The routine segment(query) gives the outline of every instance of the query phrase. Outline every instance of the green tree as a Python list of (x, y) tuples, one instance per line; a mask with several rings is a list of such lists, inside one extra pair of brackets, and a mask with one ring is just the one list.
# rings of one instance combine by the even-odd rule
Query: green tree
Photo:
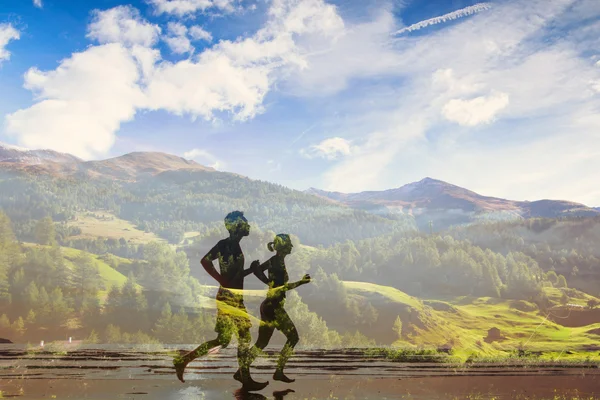
[(98, 306), (98, 293), (103, 287), (103, 282), (99, 272), (98, 267), (94, 259), (87, 253), (81, 252), (74, 261), (75, 267), (73, 273), (73, 283), (75, 295), (75, 310), (81, 314), (95, 310)]
[(92, 330), (86, 339), (84, 339), (84, 343), (89, 344), (96, 344), (100, 342), (99, 337), (95, 330), (93, 328)]
[(106, 342), (112, 344), (116, 343), (120, 343), (122, 339), (121, 330), (119, 327), (111, 324), (109, 324), (105, 330), (105, 334)]
[(54, 223), (50, 217), (46, 217), (37, 222), (35, 227), (34, 232), (35, 239), (37, 243), (44, 245), (54, 245), (56, 242), (56, 236)]
[(546, 279), (554, 285), (556, 285), (558, 281), (558, 277), (555, 271), (549, 271), (546, 275)]
[(28, 313), (25, 321), (27, 325), (33, 325), (36, 323), (37, 317), (35, 312), (32, 308)]
[(154, 327), (152, 331), (154, 335), (158, 338), (163, 342), (169, 342), (172, 338), (172, 327), (171, 323), (172, 315), (172, 310), (170, 305), (167, 301), (163, 307), (159, 318), (156, 322)]
[(26, 330), (25, 323), (22, 317), (19, 316), (11, 325), (11, 329), (15, 334), (16, 336), (20, 338), (21, 337), (25, 334)]
[(560, 299), (561, 304), (565, 305), (568, 304), (568, 303), (570, 299), (566, 292), (563, 292), (563, 293)]
[(393, 329), (399, 339), (403, 338), (402, 337), (402, 322), (399, 316), (398, 315), (393, 325)]
[(2, 314), (0, 317), (0, 331), (4, 332), (5, 331), (9, 329), (10, 329), (11, 323), (10, 325), (10, 321), (6, 314)]
[(566, 279), (562, 274), (558, 276), (557, 285), (555, 285), (559, 288), (568, 288)]
[(0, 211), (0, 310), (6, 308), (11, 304), (12, 298), (10, 291), (10, 287), (8, 275), (10, 269), (15, 266), (19, 253), (18, 245), (16, 243), (10, 220), (4, 212)]

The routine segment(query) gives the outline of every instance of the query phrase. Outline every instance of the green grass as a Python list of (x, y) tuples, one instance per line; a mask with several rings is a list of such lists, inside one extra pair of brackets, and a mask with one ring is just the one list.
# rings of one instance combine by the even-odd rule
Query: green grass
[[(515, 301), (485, 297), (479, 298), (462, 296), (444, 301), (437, 299), (420, 300), (394, 288), (370, 283), (356, 282), (343, 282), (350, 294), (358, 294), (376, 300), (373, 304), (381, 304), (381, 296), (393, 306), (404, 307), (408, 306), (419, 315), (423, 327), (417, 330), (417, 334), (394, 343), (398, 346), (408, 346), (431, 347), (450, 342), (454, 350), (453, 356), (463, 360), (474, 357), (494, 359), (510, 357), (519, 348), (542, 352), (541, 360), (567, 360), (580, 361), (589, 357), (594, 362), (600, 362), (597, 352), (585, 351), (584, 346), (597, 345), (599, 336), (587, 332), (600, 327), (600, 323), (576, 328), (565, 327), (546, 319), (547, 314), (540, 313), (534, 305), (522, 302), (533, 311), (520, 311), (513, 307)], [(506, 339), (487, 344), (484, 339), (491, 328), (498, 328)], [(587, 302), (588, 295), (581, 294), (581, 300)], [(446, 308), (455, 312), (442, 311)], [(436, 310), (426, 305), (434, 305)]]
[[(127, 278), (122, 274), (114, 269), (103, 261), (100, 256), (94, 254), (88, 253), (94, 260), (98, 268), (98, 271), (104, 286), (104, 290), (101, 290), (98, 295), (101, 304), (103, 304), (110, 289), (116, 285), (121, 286), (126, 282)], [(82, 254), (87, 252), (76, 249), (65, 247), (61, 247), (61, 252), (64, 258), (66, 266), (72, 271), (75, 269), (74, 261)], [(116, 257), (121, 264), (127, 263), (131, 263), (131, 260), (119, 257)], [(29, 243), (24, 243), (25, 246), (40, 246), (40, 245)], [(49, 246), (41, 246), (45, 248)]]
[[(115, 285), (122, 286), (126, 282), (127, 278), (122, 274), (106, 264), (99, 256), (91, 254), (92, 258), (95, 260), (100, 275), (104, 283), (106, 292), (107, 292)], [(67, 262), (67, 265), (72, 269), (74, 269), (73, 261), (84, 252), (80, 250), (65, 247), (61, 247), (61, 251)]]
[[(586, 293), (580, 291), (576, 291), (578, 295), (574, 296), (569, 296), (568, 304), (573, 304), (580, 305), (586, 307), (589, 300), (595, 299), (596, 300), (600, 300), (600, 299)], [(558, 304), (560, 304), (561, 297), (563, 296), (563, 290), (559, 288), (553, 288), (545, 287), (544, 291), (550, 300)]]
[(133, 243), (148, 243), (152, 241), (158, 241), (165, 242), (165, 240), (158, 237), (154, 234), (149, 232), (144, 232), (138, 229), (128, 221), (120, 219), (112, 214), (101, 211), (96, 211), (92, 213), (82, 213), (77, 215), (75, 220), (69, 222), (67, 225), (80, 228), (83, 232), (79, 235), (70, 237), (70, 239), (86, 238), (89, 239), (96, 239), (100, 237), (118, 239), (122, 238)]
[(345, 287), (353, 291), (365, 294), (371, 294), (375, 293), (385, 297), (393, 302), (405, 304), (418, 309), (422, 308), (423, 304), (418, 299), (407, 294), (393, 287), (386, 286), (363, 282), (347, 281), (343, 281)]

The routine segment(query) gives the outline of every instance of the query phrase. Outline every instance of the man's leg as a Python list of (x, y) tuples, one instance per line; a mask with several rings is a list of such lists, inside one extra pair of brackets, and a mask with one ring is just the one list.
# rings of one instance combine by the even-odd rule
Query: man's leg
[(173, 362), (175, 367), (177, 376), (181, 382), (185, 382), (183, 376), (186, 366), (192, 361), (197, 358), (205, 355), (212, 349), (218, 346), (225, 348), (229, 345), (234, 329), (234, 325), (229, 316), (224, 313), (218, 312), (215, 330), (218, 334), (217, 338), (206, 342), (202, 344), (195, 349), (182, 356), (176, 356)]
[(240, 380), (243, 385), (243, 389), (250, 391), (261, 390), (268, 385), (269, 382), (256, 382), (251, 377), (249, 367), (252, 359), (250, 353), (250, 341), (251, 343), (250, 327), (251, 323), (249, 318), (237, 318), (238, 326), (237, 324), (238, 346), (238, 361), (240, 372)]
[[(267, 346), (273, 334), (275, 329), (274, 325), (270, 322), (265, 321), (261, 321), (259, 328), (258, 338), (255, 344), (248, 352), (247, 361), (248, 365), (248, 369), (252, 364), (261, 351)], [(235, 379), (242, 382), (242, 375), (241, 369), (238, 369), (234, 376)]]

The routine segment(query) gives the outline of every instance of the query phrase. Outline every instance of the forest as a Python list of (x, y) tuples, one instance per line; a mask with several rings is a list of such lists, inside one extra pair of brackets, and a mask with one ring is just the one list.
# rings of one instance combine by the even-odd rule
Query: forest
[[(35, 342), (42, 338), (62, 340), (68, 335), (93, 343), (196, 343), (214, 334), (214, 307), (210, 302), (216, 285), (199, 264), (200, 258), (219, 240), (227, 235), (222, 219), (231, 209), (243, 210), (252, 225), (251, 235), (241, 243), (247, 260), (266, 260), (271, 254), (265, 246), (276, 233), (291, 233), (295, 248), (286, 261), (293, 281), (310, 272), (314, 282), (290, 293), (286, 306), (298, 326), (303, 326), (302, 344), (315, 346), (388, 345), (400, 340), (416, 342), (421, 329), (439, 330), (442, 323), (434, 312), (454, 312), (457, 299), (495, 299), (541, 315), (561, 305), (576, 303), (595, 309), (600, 295), (600, 259), (596, 245), (600, 237), (600, 218), (523, 219), (519, 221), (485, 221), (452, 227), (440, 232), (419, 232), (411, 215), (375, 215), (277, 185), (225, 173), (201, 171), (169, 171), (133, 182), (71, 179), (41, 175), (1, 173), (0, 180), (0, 337), (17, 342)], [(103, 236), (101, 221), (91, 237), (78, 223), (85, 214), (105, 212), (131, 224), (137, 231), (153, 233), (158, 240), (135, 241), (114, 234)], [(263, 292), (248, 297), (249, 312), (256, 316)], [(246, 289), (263, 290), (262, 283), (250, 275)], [(401, 305), (390, 299), (394, 296), (404, 299)], [(395, 293), (382, 301), (381, 293)], [(451, 314), (438, 314), (443, 320)]]

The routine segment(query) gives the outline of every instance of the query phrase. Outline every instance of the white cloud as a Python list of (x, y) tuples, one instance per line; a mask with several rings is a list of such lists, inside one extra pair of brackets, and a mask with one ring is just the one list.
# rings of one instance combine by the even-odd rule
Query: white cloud
[(309, 158), (315, 157), (319, 157), (331, 160), (338, 158), (340, 156), (346, 156), (352, 154), (353, 148), (350, 141), (340, 137), (335, 137), (324, 140), (318, 144), (312, 146), (307, 150), (302, 149), (300, 153)]
[(231, 12), (235, 11), (235, 0), (148, 0), (148, 2), (154, 6), (157, 14), (172, 14), (181, 17), (199, 12), (204, 12), (209, 9), (214, 8), (224, 12)]
[(140, 15), (139, 11), (131, 6), (119, 6), (105, 11), (94, 10), (92, 22), (88, 27), (87, 37), (95, 40), (102, 44), (107, 43), (121, 43), (127, 46), (140, 45), (149, 47), (156, 43), (161, 32), (161, 28), (144, 20)]
[[(88, 33), (89, 37), (107, 44), (91, 47), (62, 61), (57, 69), (45, 72), (33, 68), (26, 74), (25, 88), (37, 93), (37, 103), (30, 107), (5, 116), (7, 132), (17, 137), (19, 143), (31, 147), (44, 147), (72, 153), (83, 158), (87, 158), (106, 153), (112, 145), (121, 123), (132, 120), (138, 110), (165, 110), (174, 114), (217, 121), (216, 113), (228, 113), (236, 120), (247, 120), (264, 111), (262, 101), (276, 80), (285, 75), (286, 71), (306, 64), (299, 42), (307, 35), (321, 35), (324, 42), (341, 19), (333, 19), (334, 8), (320, 0), (292, 0), (288, 2), (278, 0), (265, 26), (252, 36), (235, 41), (224, 40), (192, 58), (176, 62), (162, 60), (158, 51), (147, 47), (156, 42), (159, 32), (158, 27), (145, 21), (134, 8), (121, 6), (105, 11), (96, 11)], [(181, 25), (171, 25), (171, 33), (182, 33)]]
[(18, 30), (14, 28), (11, 24), (0, 24), (0, 66), (3, 61), (10, 59), (10, 53), (8, 50), (4, 49), (11, 40), (17, 40), (20, 38), (20, 34)]
[(479, 3), (474, 5), (466, 7), (462, 9), (454, 11), (438, 17), (436, 17), (422, 21), (401, 29), (394, 33), (397, 35), (406, 32), (410, 32), (424, 28), (428, 26), (434, 25), (461, 18), (478, 13), (483, 11), (488, 10), (492, 7), (492, 3)]
[[(573, 18), (575, 0), (561, 0), (557, 2), (508, 0), (444, 30), (424, 36), (402, 37), (389, 41), (384, 32), (395, 33), (393, 20), (377, 27), (366, 24), (348, 25), (345, 35), (326, 51), (308, 58), (311, 68), (302, 70), (296, 82), (304, 88), (293, 92), (308, 97), (325, 87), (325, 94), (340, 94), (331, 100), (340, 116), (322, 121), (332, 134), (342, 134), (353, 141), (356, 149), (324, 173), (322, 186), (329, 190), (352, 191), (391, 188), (427, 176), (437, 177), (475, 189), (484, 189), (484, 194), (521, 198), (535, 186), (524, 183), (518, 189), (510, 183), (518, 178), (536, 179), (539, 196), (568, 198), (562, 187), (573, 187), (572, 198), (589, 198), (589, 194), (570, 184), (582, 170), (595, 171), (581, 156), (585, 150), (600, 147), (600, 137), (589, 133), (600, 131), (600, 119), (590, 119), (600, 108), (600, 98), (594, 88), (600, 77), (600, 71), (591, 60), (580, 56), (598, 49), (591, 44), (598, 42), (594, 22), (581, 23), (581, 18)], [(551, 159), (565, 160), (566, 172), (560, 172), (563, 180), (552, 180), (559, 170)], [(570, 21), (558, 38), (551, 29), (564, 21)], [(462, 135), (466, 126), (480, 124), (476, 135)], [(586, 22), (591, 20), (589, 11), (600, 12), (593, 1), (588, 3)], [(347, 36), (358, 31), (364, 34), (355, 36), (352, 46), (346, 44)], [(360, 92), (353, 91), (353, 82), (361, 82)], [(471, 166), (494, 164), (493, 170)], [(471, 154), (477, 161), (459, 161)], [(587, 121), (585, 125), (574, 125), (574, 119)], [(446, 117), (460, 124), (448, 126)], [(386, 11), (376, 18), (386, 22)], [(587, 172), (589, 176), (600, 179), (598, 173)], [(375, 85), (362, 85), (368, 82), (382, 82)], [(590, 157), (600, 162), (599, 155)], [(589, 40), (582, 46), (582, 38)]]
[(25, 88), (34, 92), (38, 100), (37, 104), (6, 116), (6, 128), (8, 134), (17, 136), (20, 144), (32, 148), (48, 148), (70, 153), (86, 158), (102, 154), (108, 151), (114, 143), (114, 132), (118, 130), (121, 123), (133, 119), (137, 106), (142, 103), (143, 94), (137, 84), (140, 77), (138, 62), (131, 52), (119, 44), (114, 43), (90, 48), (83, 52), (74, 54), (69, 58), (62, 61), (56, 70), (44, 72), (32, 67), (25, 75)]
[(34, 6), (38, 8), (42, 8), (43, 7), (42, 0), (33, 0), (33, 2)]
[(167, 44), (173, 53), (178, 54), (183, 54), (192, 52), (193, 48), (190, 41), (187, 37), (183, 36), (174, 36), (170, 37), (167, 37), (164, 39)]
[(168, 36), (163, 39), (168, 45), (173, 53), (178, 54), (193, 53), (195, 50), (191, 43), (191, 39), (195, 41), (200, 40), (212, 41), (212, 35), (199, 26), (193, 26), (188, 29), (183, 23), (168, 22)]
[(169, 36), (164, 39), (170, 48), (173, 53), (178, 54), (183, 54), (193, 52), (194, 48), (192, 46), (190, 41), (187, 37), (188, 30), (186, 26), (180, 23), (169, 22), (168, 27)]
[(201, 27), (196, 25), (189, 28), (189, 33), (190, 37), (194, 40), (204, 40), (210, 42), (212, 41), (212, 36), (210, 32), (208, 32)]
[(505, 93), (494, 93), (487, 96), (481, 96), (470, 100), (456, 99), (452, 99), (443, 107), (442, 112), (445, 117), (449, 120), (465, 126), (475, 126), (481, 124), (487, 124), (492, 122), (497, 114), (499, 112), (508, 106), (509, 102), (509, 96)]
[(202, 117), (208, 120), (215, 119), (214, 112), (231, 112), (236, 120), (247, 120), (264, 111), (262, 104), (264, 97), (278, 78), (286, 75), (287, 71), (307, 65), (302, 49), (298, 44), (306, 35), (321, 35), (321, 41), (325, 42), (338, 27), (342, 19), (333, 17), (334, 8), (321, 0), (278, 0), (273, 3), (269, 13), (270, 17), (265, 26), (253, 36), (235, 41), (221, 41), (213, 47), (204, 51), (192, 60), (186, 60), (176, 63), (164, 62), (157, 66), (152, 79), (147, 88), (148, 108), (153, 110), (164, 109), (178, 115), (188, 114), (194, 117)]
[(189, 159), (195, 160), (199, 162), (209, 162), (209, 166), (215, 169), (219, 169), (223, 168), (225, 164), (212, 154), (204, 149), (195, 148), (184, 153), (184, 158)]

